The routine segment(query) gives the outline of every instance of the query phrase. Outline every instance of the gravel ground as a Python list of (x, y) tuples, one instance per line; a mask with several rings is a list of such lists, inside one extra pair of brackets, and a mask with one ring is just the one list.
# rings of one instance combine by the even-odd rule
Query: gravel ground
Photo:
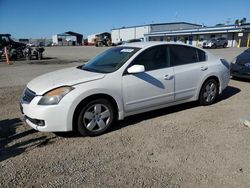
[[(72, 133), (59, 134), (38, 132), (23, 124), (18, 104), (19, 98), (27, 82), (34, 77), (43, 73), (61, 68), (77, 65), (81, 63), (64, 63), (54, 60), (47, 64), (39, 63), (30, 64), (18, 62), (11, 66), (0, 64), (0, 170), (0, 187), (250, 187), (250, 165), (249, 161), (250, 151), (250, 129), (242, 125), (241, 118), (250, 117), (250, 82), (245, 80), (231, 80), (229, 86), (223, 93), (216, 104), (204, 107), (193, 103), (189, 103), (129, 117), (119, 123), (107, 134), (97, 137), (79, 137)], [(245, 49), (219, 49), (218, 51), (211, 51), (229, 60)], [(94, 51), (94, 55), (100, 52)]]

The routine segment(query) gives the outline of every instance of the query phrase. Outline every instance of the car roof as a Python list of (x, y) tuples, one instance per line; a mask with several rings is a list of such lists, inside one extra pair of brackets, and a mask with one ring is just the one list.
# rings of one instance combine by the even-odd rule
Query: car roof
[(194, 47), (194, 46), (180, 42), (173, 42), (157, 41), (151, 41), (147, 42), (140, 42), (126, 43), (120, 46), (127, 47), (142, 48), (146, 48), (155, 46), (160, 45), (169, 44), (180, 45)]

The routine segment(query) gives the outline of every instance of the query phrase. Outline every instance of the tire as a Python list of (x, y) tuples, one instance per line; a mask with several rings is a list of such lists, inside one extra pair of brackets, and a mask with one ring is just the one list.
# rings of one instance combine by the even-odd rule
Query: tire
[(210, 47), (213, 49), (216, 49), (217, 48), (216, 44), (214, 44)]
[(103, 47), (103, 43), (102, 42), (98, 42), (98, 47)]
[(110, 102), (106, 99), (96, 99), (84, 104), (82, 109), (81, 109), (79, 114), (77, 117), (77, 129), (79, 133), (83, 136), (97, 136), (102, 134), (108, 130), (111, 127), (115, 120), (115, 111), (113, 106), (111, 102)]
[(42, 60), (43, 56), (42, 57), (42, 53), (38, 52), (38, 60)]
[(226, 42), (223, 46), (223, 48), (226, 48), (227, 46)]
[(206, 81), (203, 85), (201, 89), (199, 97), (199, 101), (200, 105), (204, 105), (204, 106), (213, 104), (217, 98), (219, 91), (219, 87), (218, 82), (214, 79), (210, 79)]
[(110, 39), (109, 41), (108, 39), (107, 44), (108, 47), (112, 46), (112, 43)]

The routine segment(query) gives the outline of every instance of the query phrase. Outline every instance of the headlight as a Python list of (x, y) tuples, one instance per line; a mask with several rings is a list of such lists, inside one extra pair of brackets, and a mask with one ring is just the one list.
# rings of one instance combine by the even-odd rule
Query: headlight
[(237, 58), (234, 58), (231, 62), (232, 64), (236, 64), (237, 60)]
[(38, 105), (54, 105), (58, 104), (63, 97), (75, 88), (69, 86), (65, 86), (63, 87), (57, 88), (50, 91), (43, 95), (43, 96), (38, 103)]

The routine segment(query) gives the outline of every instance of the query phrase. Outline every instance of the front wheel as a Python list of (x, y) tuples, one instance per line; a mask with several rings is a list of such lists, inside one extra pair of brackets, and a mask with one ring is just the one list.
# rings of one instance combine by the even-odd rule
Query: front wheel
[(113, 123), (115, 119), (115, 113), (114, 109), (112, 105), (108, 100), (104, 99), (98, 99), (91, 101), (84, 105), (78, 116), (77, 127), (79, 133), (84, 136), (86, 135), (91, 136), (97, 136), (102, 134), (108, 130), (111, 126)]
[(215, 79), (209, 79), (211, 80), (207, 80), (203, 85), (201, 89), (199, 99), (199, 103), (202, 105), (211, 105), (216, 99), (218, 95), (219, 90), (218, 83)]
[(213, 49), (216, 49), (217, 48), (216, 44), (214, 44), (210, 47)]

